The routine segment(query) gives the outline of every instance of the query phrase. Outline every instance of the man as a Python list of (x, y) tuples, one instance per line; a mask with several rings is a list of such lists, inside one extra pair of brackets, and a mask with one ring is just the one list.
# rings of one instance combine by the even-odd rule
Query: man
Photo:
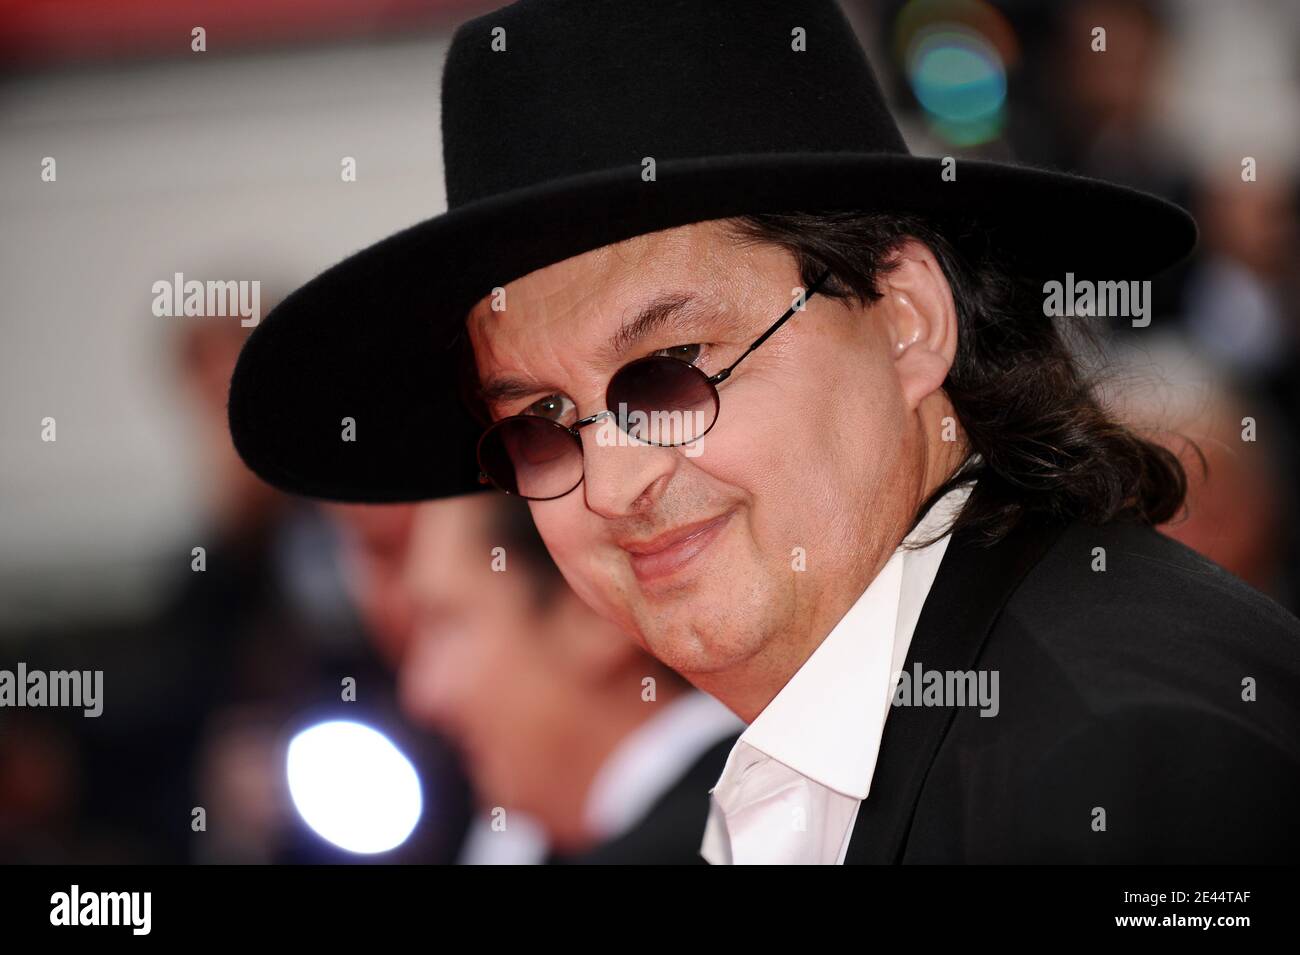
[(910, 156), (846, 22), (832, 2), (582, 4), (525, 0), (460, 28), (445, 65), (442, 114), (450, 212), (364, 250), (302, 288), (255, 332), (231, 384), (231, 427), (244, 458), (266, 479), (303, 494), (385, 502), (468, 493), (487, 482), (526, 498), (555, 563), (583, 600), (748, 723), (715, 788), (702, 850), (709, 862), (1233, 861), (1283, 858), (1298, 846), (1290, 808), (1300, 790), (1300, 623), (1272, 602), (1150, 528), (1178, 512), (1186, 482), (1176, 458), (1117, 424), (1095, 400), (1045, 302), (1046, 280), (1138, 281), (1185, 257), (1196, 236), (1189, 216), (1157, 198), (1092, 180), (987, 163)]
[(333, 511), (353, 533), (358, 601), (397, 668), (400, 705), (409, 718), (436, 729), (460, 750), (482, 812), (459, 856), (462, 862), (699, 863), (698, 840), (708, 812), (708, 791), (742, 726), (731, 712), (643, 652), (573, 595), (549, 557), (524, 503), (509, 498), (480, 495), (411, 508), (338, 507)]

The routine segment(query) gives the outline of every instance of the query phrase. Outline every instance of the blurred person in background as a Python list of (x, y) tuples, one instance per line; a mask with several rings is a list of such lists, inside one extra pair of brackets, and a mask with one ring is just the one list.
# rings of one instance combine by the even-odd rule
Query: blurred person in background
[(76, 830), (76, 802), (80, 789), (73, 734), (66, 725), (48, 710), (28, 709), (4, 714), (3, 730), (0, 734), (0, 861), (10, 864), (45, 864), (66, 861), (72, 854), (71, 836)]
[(1180, 457), (1187, 476), (1188, 491), (1182, 512), (1159, 529), (1219, 564), (1253, 586), (1286, 604), (1292, 603), (1283, 561), (1288, 523), (1278, 518), (1291, 512), (1284, 490), (1288, 483), (1275, 454), (1276, 443), (1243, 440), (1244, 420), (1258, 418), (1257, 426), (1270, 431), (1278, 425), (1275, 416), (1265, 415), (1233, 386), (1232, 379), (1198, 356), (1179, 335), (1167, 334), (1138, 345), (1126, 342), (1112, 352), (1106, 386), (1114, 391), (1108, 398), (1118, 416)]
[[(1019, 160), (1125, 184), (1188, 205), (1191, 181), (1186, 152), (1161, 121), (1161, 84), (1174, 41), (1166, 5), (1156, 0), (1070, 0), (1058, 4), (1033, 6), (1043, 34), (1013, 91), (1019, 111), (1008, 133)], [(1153, 312), (1161, 317), (1175, 313), (1182, 295), (1188, 266), (1184, 263), (1153, 279)], [(1105, 29), (1105, 52), (1094, 49), (1093, 30)]]
[[(324, 705), (340, 706), (341, 679), (352, 676), (359, 686), (357, 708), (381, 715), (394, 694), (391, 676), (379, 660), (346, 597), (337, 562), (338, 537), (332, 523), (313, 505), (285, 497), (249, 473), (232, 448), (224, 422), (227, 380), (248, 330), (229, 317), (192, 317), (178, 327), (169, 352), (176, 362), (176, 396), (187, 406), (205, 494), (205, 521), (175, 556), (167, 598), (149, 616), (120, 626), (82, 628), (21, 641), (16, 656), (31, 668), (104, 670), (105, 702), (101, 716), (88, 720), (75, 711), (47, 709), (0, 717), (18, 732), (0, 734), (0, 852), (8, 858), (48, 862), (133, 863), (343, 861), (351, 858), (312, 835), (293, 811), (285, 780), (285, 733), (299, 714)], [(466, 818), (454, 763), (441, 742), (424, 734), (425, 749), (411, 753), (440, 816), (401, 850), (421, 861), (448, 861), (460, 839)], [(207, 813), (203, 832), (190, 827), (196, 806)], [(202, 570), (197, 569), (190, 546), (204, 547)]]
[[(1185, 327), (1196, 350), (1242, 385), (1265, 391), (1294, 383), (1300, 358), (1300, 310), (1297, 305), (1300, 247), (1296, 216), (1296, 195), (1289, 173), (1280, 178), (1275, 171), (1261, 181), (1245, 182), (1237, 178), (1204, 179), (1198, 184), (1195, 205), (1203, 236), (1200, 253), (1189, 281)], [(1282, 405), (1293, 405), (1299, 393), (1291, 386), (1287, 398)], [(1300, 408), (1292, 408), (1291, 424), (1300, 428)]]
[[(350, 858), (309, 835), (292, 809), (285, 782), (285, 729), (300, 711), (339, 702), (344, 677), (357, 680), (359, 708), (378, 716), (394, 697), (391, 678), (372, 648), (365, 626), (348, 599), (338, 562), (340, 539), (333, 522), (312, 503), (291, 500), (256, 479), (238, 459), (224, 425), (227, 379), (247, 332), (238, 322), (207, 318), (182, 326), (179, 339), (180, 365), (204, 451), (204, 472), (212, 477), (207, 572), (190, 576), (175, 609), (179, 634), (199, 639), (190, 660), (203, 659), (192, 690), (197, 736), (185, 774), (199, 804), (209, 806), (209, 838), (192, 841), (203, 862), (343, 861)], [(427, 748), (412, 754), (435, 807), (451, 810), (401, 851), (420, 861), (446, 861), (457, 842), (465, 820), (455, 798), (458, 782), (450, 756), (437, 738), (425, 737)]]
[(464, 863), (701, 863), (698, 841), (707, 817), (708, 795), (743, 724), (730, 711), (644, 652), (576, 597), (556, 568), (535, 529), (527, 506), (517, 500), (482, 493), (419, 506), (335, 506), (333, 510), (354, 532), (353, 588), (386, 657), (398, 667), (400, 702), (407, 716), (448, 736), (461, 751), (482, 812), (460, 856)]
[[(1055, 156), (1045, 158), (1055, 166), (1123, 183), (1185, 202), (1187, 190), (1186, 162), (1179, 148), (1157, 121), (1161, 78), (1171, 42), (1164, 5), (1154, 0), (1077, 0), (1053, 7), (1057, 20), (1051, 42), (1051, 68), (1057, 71), (1037, 92), (1053, 98), (1052, 123)], [(1093, 30), (1105, 28), (1105, 52), (1099, 56), (1092, 42)]]
[[(1194, 202), (1202, 224), (1202, 248), (1189, 277), (1182, 326), (1189, 346), (1239, 397), (1232, 419), (1225, 423), (1227, 439), (1244, 454), (1251, 450), (1239, 440), (1244, 417), (1258, 421), (1255, 447), (1267, 448), (1283, 488), (1300, 487), (1300, 229), (1297, 224), (1297, 197), (1293, 172), (1268, 162), (1256, 182), (1244, 182), (1239, 176), (1201, 177)], [(1289, 493), (1279, 495), (1270, 517), (1279, 540), (1281, 566), (1273, 589), (1280, 600), (1294, 611), (1300, 611), (1300, 503)], [(1243, 489), (1234, 496), (1242, 513), (1235, 518), (1245, 523), (1256, 504)]]

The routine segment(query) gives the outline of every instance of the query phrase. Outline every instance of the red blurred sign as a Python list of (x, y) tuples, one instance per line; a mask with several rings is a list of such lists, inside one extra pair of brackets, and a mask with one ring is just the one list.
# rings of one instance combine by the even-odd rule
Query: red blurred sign
[(277, 46), (446, 29), (476, 13), (504, 4), (471, 0), (0, 0), (0, 65), (10, 68), (64, 61), (192, 54), (193, 29), (204, 28), (207, 53), (241, 52), (260, 46)]

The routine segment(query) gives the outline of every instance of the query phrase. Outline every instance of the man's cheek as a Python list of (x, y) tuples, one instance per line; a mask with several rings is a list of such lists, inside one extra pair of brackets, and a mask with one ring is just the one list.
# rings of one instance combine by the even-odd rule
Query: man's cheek
[(552, 551), (552, 557), (569, 587), (579, 599), (598, 612), (604, 612), (617, 597), (618, 591), (617, 581), (618, 569), (612, 565), (608, 550), (602, 558), (589, 548), (570, 551)]

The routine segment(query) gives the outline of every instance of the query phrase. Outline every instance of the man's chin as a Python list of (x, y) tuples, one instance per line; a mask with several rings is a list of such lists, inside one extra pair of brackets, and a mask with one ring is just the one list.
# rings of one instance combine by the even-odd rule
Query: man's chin
[(692, 601), (680, 601), (649, 610), (642, 631), (646, 649), (663, 664), (686, 676), (723, 672), (742, 665), (759, 651), (763, 642), (762, 634), (765, 630), (760, 619), (753, 619), (752, 625), (747, 625), (750, 615), (738, 612), (740, 607), (729, 611), (721, 602), (711, 604), (712, 610), (704, 610), (702, 599), (698, 597)]

